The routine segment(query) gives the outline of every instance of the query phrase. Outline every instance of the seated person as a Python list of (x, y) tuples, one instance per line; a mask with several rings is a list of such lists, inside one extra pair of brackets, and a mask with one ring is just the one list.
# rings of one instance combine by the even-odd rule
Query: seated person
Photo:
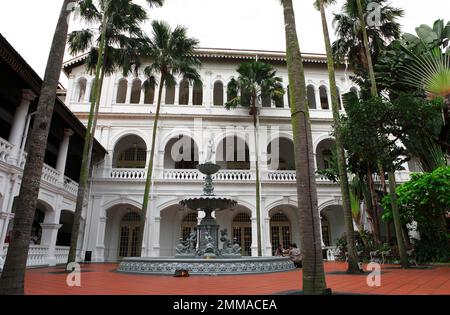
[(300, 249), (298, 249), (296, 244), (294, 243), (290, 245), (289, 254), (289, 256), (294, 263), (297, 269), (302, 267), (302, 255)]
[(275, 256), (284, 256), (285, 252), (285, 251), (282, 246), (283, 245), (279, 245), (276, 250), (275, 252)]

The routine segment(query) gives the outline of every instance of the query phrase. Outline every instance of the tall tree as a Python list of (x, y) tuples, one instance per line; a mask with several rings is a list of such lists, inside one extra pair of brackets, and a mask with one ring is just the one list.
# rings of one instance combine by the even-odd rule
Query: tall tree
[(346, 159), (344, 147), (341, 140), (341, 124), (340, 119), (338, 94), (336, 82), (334, 59), (330, 40), (328, 27), (325, 9), (325, 5), (329, 5), (335, 3), (335, 0), (317, 0), (315, 4), (316, 8), (320, 11), (325, 44), (329, 77), (329, 81), (331, 97), (337, 155), (337, 162), (341, 192), (342, 196), (344, 219), (346, 231), (348, 258), (348, 264), (347, 273), (359, 273), (360, 269), (358, 265), (358, 260), (355, 243), (353, 219), (350, 198), (349, 184)]
[(201, 64), (200, 60), (193, 55), (198, 46), (198, 40), (188, 37), (187, 32), (187, 28), (179, 26), (172, 30), (169, 24), (163, 21), (152, 21), (152, 34), (145, 52), (145, 56), (149, 58), (151, 64), (144, 69), (147, 79), (144, 83), (144, 87), (154, 87), (156, 84), (156, 76), (159, 76), (159, 87), (157, 105), (153, 123), (153, 128), (151, 142), (150, 160), (148, 167), (142, 208), (138, 244), (138, 256), (142, 255), (142, 249), (144, 233), (148, 207), (150, 190), (152, 181), (153, 167), (155, 155), (155, 147), (161, 104), (161, 99), (164, 86), (169, 87), (175, 85), (177, 76), (181, 76), (188, 81), (196, 83), (200, 83), (200, 76), (197, 70)]
[(301, 52), (297, 34), (294, 10), (292, 0), (280, 0), (283, 7), (286, 42), (286, 55), (289, 79), (291, 118), (293, 132), (297, 187), (299, 218), (299, 225), (301, 233), (301, 248), (303, 255), (303, 293), (310, 295), (324, 294), (326, 287), (320, 232), (320, 219), (317, 202), (317, 197), (311, 129), (306, 94), (305, 76)]
[[(404, 11), (398, 8), (392, 7), (387, 0), (346, 0), (343, 5), (340, 13), (334, 15), (333, 23), (337, 39), (332, 45), (333, 52), (338, 60), (343, 61), (347, 59), (354, 70), (356, 83), (362, 84), (373, 80), (369, 73), (372, 61), (376, 62), (377, 57), (385, 48), (388, 42), (400, 37), (401, 33), (401, 26), (397, 19), (404, 15)], [(366, 13), (366, 11), (360, 12), (359, 7), (366, 8), (370, 5), (375, 10)], [(366, 16), (370, 22), (370, 26), (366, 24)], [(369, 46), (369, 51), (365, 48)], [(368, 90), (372, 87), (369, 85)]]
[[(396, 201), (396, 189), (395, 168), (392, 164), (388, 166), (389, 188), (389, 192), (392, 202), (392, 209), (394, 220), (394, 226), (400, 257), (402, 267), (405, 268), (408, 266), (408, 262), (401, 224), (399, 210)], [(356, 0), (357, 4), (358, 17), (360, 22), (361, 31), (363, 35), (363, 44), (367, 59), (369, 74), (371, 97), (376, 99), (378, 96), (378, 92), (372, 58), (366, 26), (363, 8), (360, 0)], [(384, 177), (384, 172), (382, 167), (379, 166), (383, 164), (379, 161), (376, 161)]]
[[(87, 61), (87, 69), (95, 74), (91, 104), (83, 150), (78, 192), (71, 237), (70, 248), (68, 258), (68, 263), (75, 261), (81, 217), (88, 184), (89, 172), (91, 168), (92, 149), (94, 140), (101, 95), (101, 90), (105, 74), (111, 74), (121, 68), (125, 76), (134, 68), (136, 70), (139, 63), (138, 54), (145, 41), (145, 37), (139, 25), (147, 18), (145, 9), (129, 0), (114, 1), (110, 0), (98, 0), (96, 4), (91, 0), (81, 0), (76, 12), (89, 24), (95, 23), (99, 24), (99, 32), (100, 36), (96, 41), (97, 47), (93, 46), (95, 34), (92, 29), (88, 28), (72, 32), (69, 37), (69, 46), (71, 54), (76, 54), (90, 50)], [(161, 6), (164, 0), (146, 0), (150, 6)]]
[(0, 281), (0, 295), (10, 294), (19, 295), (24, 294), (24, 279), (30, 241), (31, 230), (38, 197), (47, 142), (56, 96), (57, 89), (63, 60), (68, 29), (68, 19), (71, 12), (73, 0), (64, 0), (55, 31), (49, 55), (34, 122), (30, 135), (29, 148), (16, 208), (12, 235)]
[[(259, 107), (263, 99), (270, 99), (276, 102), (282, 100), (284, 94), (284, 90), (281, 84), (282, 79), (276, 76), (276, 70), (269, 64), (257, 61), (242, 63), (237, 70), (239, 74), (237, 81), (233, 79), (232, 84), (228, 84), (228, 95), (237, 95), (225, 104), (226, 109), (235, 108), (239, 105), (251, 107), (249, 113), (253, 118), (253, 124), (255, 148), (256, 185), (256, 208), (257, 230), (257, 236), (258, 256), (262, 256), (261, 236), (260, 189), (259, 160), (259, 148), (258, 125)], [(246, 95), (250, 96), (249, 101), (244, 99)], [(243, 91), (243, 95), (237, 96), (239, 91)]]

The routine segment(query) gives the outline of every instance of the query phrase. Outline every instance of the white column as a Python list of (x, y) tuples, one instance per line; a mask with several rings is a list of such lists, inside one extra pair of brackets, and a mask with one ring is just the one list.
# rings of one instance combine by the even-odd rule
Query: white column
[(189, 94), (188, 105), (191, 106), (193, 105), (193, 96), (194, 84), (189, 84)]
[[(163, 87), (161, 95), (161, 105), (165, 105), (166, 91), (166, 86), (163, 86)], [(154, 104), (157, 104), (158, 91), (160, 90), (156, 90), (155, 91), (155, 100)], [(159, 89), (159, 87), (157, 88)]]
[(71, 129), (64, 129), (64, 134), (62, 142), (60, 144), (57, 160), (56, 169), (60, 174), (60, 181), (63, 181), (66, 164), (70, 138), (74, 133)]
[(145, 90), (141, 85), (140, 96), (140, 100), (139, 104), (142, 105), (144, 105), (145, 95)]
[(131, 103), (131, 99), (132, 85), (132, 81), (129, 81), (127, 85), (127, 90), (125, 104), (129, 104)]
[(251, 220), (252, 234), (251, 254), (253, 256), (258, 256), (258, 249), (257, 232), (258, 228), (257, 225), (257, 221), (256, 216), (252, 216)]
[(270, 217), (265, 217), (264, 220), (264, 226), (265, 244), (265, 251), (264, 256), (272, 256), (272, 247), (270, 233)]
[(315, 87), (314, 89), (315, 93), (316, 107), (316, 109), (321, 109), (321, 105), (320, 92), (319, 88)]
[(223, 105), (226, 105), (224, 104), (228, 101), (227, 97), (228, 99), (227, 90), (227, 85), (224, 84), (223, 89), (224, 90), (223, 93)]
[(157, 215), (154, 219), (153, 239), (153, 253), (155, 257), (159, 257), (160, 255), (160, 229), (161, 219), (160, 214), (155, 214)]
[(328, 106), (328, 110), (331, 110), (332, 106), (331, 95), (330, 88), (327, 88), (327, 98)]
[(21, 101), (19, 105), (16, 109), (9, 138), (9, 142), (14, 146), (12, 150), (10, 155), (11, 163), (16, 163), (19, 159), (18, 155), (20, 151), (25, 126), (27, 119), (29, 107), (30, 103), (37, 97), (31, 90), (27, 89), (23, 89), (22, 93), (22, 97)]
[(62, 224), (45, 223), (41, 223), (42, 233), (41, 241), (41, 245), (44, 245), (48, 247), (48, 253), (47, 262), (49, 266), (54, 266), (56, 265), (56, 261), (55, 250), (58, 230), (61, 228)]
[(320, 222), (320, 233), (321, 245), (323, 249), (325, 246), (323, 239), (322, 226), (322, 219), (321, 214), (319, 214)]
[(176, 84), (175, 86), (175, 90), (174, 105), (179, 105), (179, 84)]
[(289, 105), (289, 92), (286, 86), (285, 90), (285, 94), (283, 95), (284, 101), (284, 108), (290, 108)]

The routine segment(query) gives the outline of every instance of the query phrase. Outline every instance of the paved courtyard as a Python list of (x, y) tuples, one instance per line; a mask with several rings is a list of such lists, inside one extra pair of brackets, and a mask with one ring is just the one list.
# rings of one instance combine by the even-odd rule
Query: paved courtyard
[[(102, 295), (107, 294), (116, 295), (129, 294), (146, 295), (150, 294), (165, 295), (253, 295), (286, 294), (297, 292), (301, 289), (301, 269), (289, 272), (260, 275), (228, 276), (192, 276), (188, 278), (177, 278), (169, 276), (135, 275), (116, 273), (117, 264), (86, 264), (82, 266), (81, 281), (81, 287), (68, 287), (63, 267), (31, 269), (26, 272), (26, 294), (35, 295)], [(336, 293), (353, 294), (421, 294), (450, 295), (450, 267), (438, 266), (431, 266), (405, 270), (400, 269), (396, 266), (384, 265), (382, 271), (380, 287), (369, 287), (366, 283), (366, 275), (345, 275), (345, 263), (325, 263), (327, 278), (327, 285)]]

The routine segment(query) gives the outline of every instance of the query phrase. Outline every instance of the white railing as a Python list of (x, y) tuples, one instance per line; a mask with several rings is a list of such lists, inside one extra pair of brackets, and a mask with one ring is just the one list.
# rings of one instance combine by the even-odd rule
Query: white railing
[(268, 174), (268, 179), (271, 181), (295, 181), (296, 179), (296, 171), (269, 171)]
[(144, 169), (122, 169), (118, 168), (120, 169), (112, 169), (110, 173), (110, 178), (117, 179), (135, 179), (133, 180), (140, 179), (145, 179), (146, 177), (146, 170)]
[(220, 181), (249, 181), (253, 179), (252, 174), (250, 170), (222, 170), (213, 176), (214, 181), (215, 180)]
[(195, 180), (202, 179), (203, 177), (198, 170), (193, 169), (189, 170), (173, 169), (165, 169), (163, 172), (163, 179), (172, 180)]
[[(27, 262), (27, 267), (38, 266), (43, 266), (47, 264), (48, 251), (48, 247), (47, 246), (39, 245), (30, 245), (29, 248)], [(4, 262), (6, 257), (8, 249), (8, 245), (6, 243), (3, 248), (3, 253), (2, 257)]]
[(56, 264), (62, 264), (66, 263), (68, 259), (69, 251), (70, 247), (66, 246), (56, 246), (55, 249)]
[(77, 183), (71, 179), (67, 177), (65, 177), (64, 182), (64, 190), (68, 193), (72, 195), (77, 195), (78, 191), (78, 183)]
[(8, 160), (10, 153), (14, 146), (4, 139), (0, 138), (0, 161), (4, 162), (8, 162)]
[(44, 164), (42, 175), (42, 179), (47, 182), (51, 184), (56, 185), (58, 184), (58, 181), (61, 175), (58, 171), (51, 167), (46, 164)]

